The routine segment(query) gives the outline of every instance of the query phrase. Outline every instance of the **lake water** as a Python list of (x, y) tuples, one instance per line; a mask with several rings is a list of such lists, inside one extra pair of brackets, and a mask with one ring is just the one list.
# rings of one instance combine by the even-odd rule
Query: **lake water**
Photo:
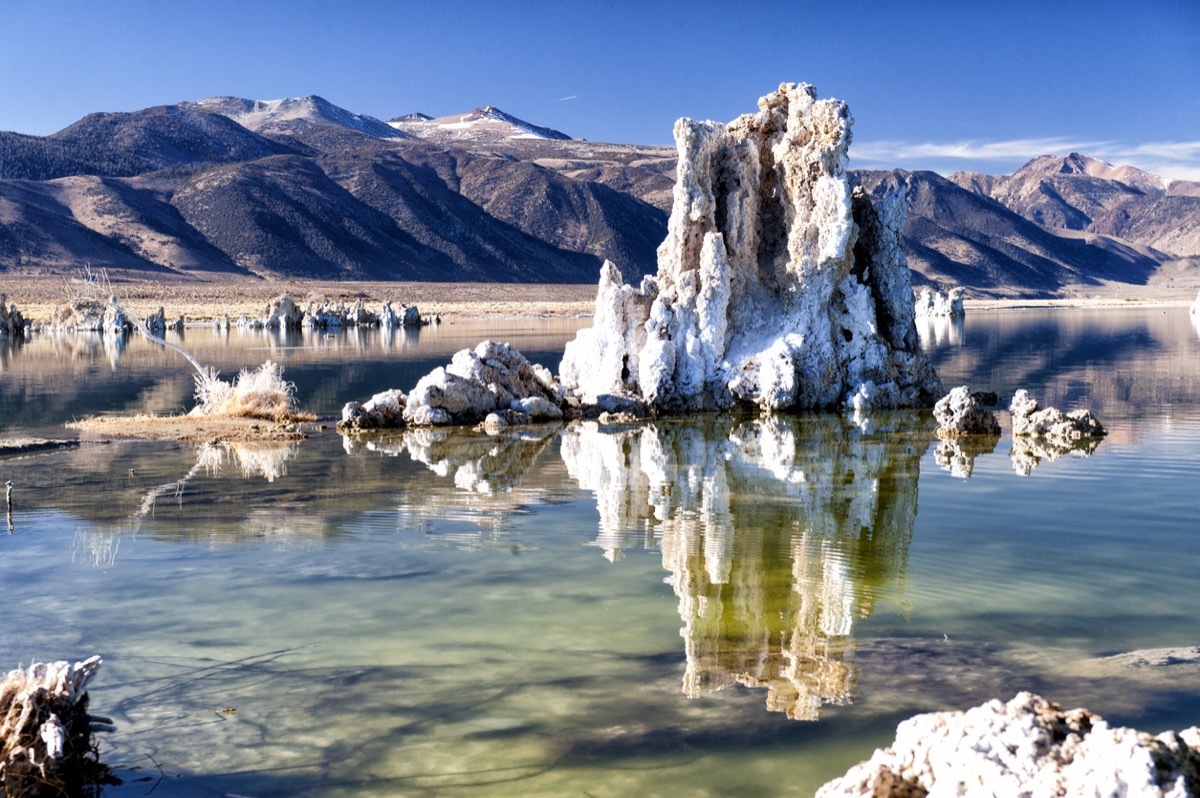
[[(5, 596), (0, 666), (101, 654), (106, 662), (91, 690), (93, 710), (113, 717), (119, 730), (102, 738), (102, 756), (125, 782), (105, 795), (374, 796), (397, 795), (806, 795), (892, 739), (898, 721), (919, 711), (961, 708), (1030, 688), (1066, 706), (1087, 706), (1113, 722), (1154, 732), (1200, 724), (1200, 666), (1125, 667), (1104, 657), (1132, 650), (1200, 646), (1196, 595), (1200, 570), (1200, 337), (1185, 309), (987, 311), (920, 330), (944, 382), (1002, 394), (1024, 387), (1045, 405), (1092, 408), (1111, 433), (1097, 446), (1068, 453), (1015, 444), (1007, 433), (987, 452), (938, 446), (930, 413), (760, 418), (717, 415), (625, 426), (534, 427), (506, 436), (432, 430), (346, 441), (331, 428), (290, 446), (110, 442), (0, 460), (0, 478), (15, 482), (11, 535), (0, 534), (0, 580)], [(523, 321), (492, 325), (454, 324), (389, 337), (378, 331), (297, 337), (187, 330), (184, 346), (227, 375), (270, 358), (283, 364), (304, 409), (335, 417), (343, 403), (389, 387), (411, 388), (417, 378), (483, 338), (505, 340), (555, 370), (564, 343), (584, 321)], [(97, 412), (173, 412), (189, 405), (193, 379), (181, 357), (144, 341), (49, 335), (0, 347), (0, 437), (67, 437), (63, 422)]]

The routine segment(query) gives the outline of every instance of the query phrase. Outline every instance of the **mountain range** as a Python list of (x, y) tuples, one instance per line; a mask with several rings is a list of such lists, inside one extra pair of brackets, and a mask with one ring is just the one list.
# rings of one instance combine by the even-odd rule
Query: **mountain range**
[[(170, 279), (278, 278), (593, 283), (605, 258), (616, 262), (630, 282), (654, 270), (672, 200), (676, 155), (671, 147), (594, 143), (519, 119), (491, 106), (437, 119), (416, 112), (381, 121), (312, 96), (270, 101), (217, 97), (124, 113), (94, 113), (44, 138), (0, 131), (0, 274), (68, 274), (88, 265), (119, 277)], [(855, 171), (852, 178), (874, 194), (907, 188), (910, 206), (905, 238), (916, 285), (964, 286), (971, 297), (1045, 297), (1200, 284), (1200, 184), (1175, 181), (1072, 153), (1037, 158), (1011, 175), (885, 171)]]

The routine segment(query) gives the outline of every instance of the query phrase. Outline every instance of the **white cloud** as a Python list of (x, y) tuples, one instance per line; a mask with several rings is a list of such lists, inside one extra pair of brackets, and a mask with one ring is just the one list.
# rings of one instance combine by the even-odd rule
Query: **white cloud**
[(1129, 143), (1107, 140), (1094, 140), (1060, 137), (991, 141), (977, 139), (954, 142), (859, 141), (852, 145), (850, 151), (853, 166), (864, 168), (891, 168), (926, 169), (946, 173), (959, 169), (989, 173), (1009, 173), (1038, 155), (1058, 155), (1077, 152), (1117, 165), (1128, 164), (1152, 173), (1179, 180), (1200, 180), (1200, 141)]
[(555, 99), (550, 102), (563, 102), (572, 100), (577, 99), (580, 95), (574, 94), (575, 95), (570, 95), (562, 97)]

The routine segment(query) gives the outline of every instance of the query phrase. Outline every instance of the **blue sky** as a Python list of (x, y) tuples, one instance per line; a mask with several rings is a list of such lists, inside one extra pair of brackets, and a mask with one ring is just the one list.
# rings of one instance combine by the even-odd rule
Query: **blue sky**
[(845, 99), (855, 119), (852, 166), (1008, 173), (1037, 154), (1077, 151), (1171, 176), (1200, 180), (1200, 0), (887, 2), (736, 2), (493, 2), (363, 0), (263, 2), (252, 0), (0, 0), (0, 130), (47, 135), (94, 111), (125, 111), (217, 95), (265, 99), (316, 94), (350, 110), (384, 119), (418, 110), (439, 117), (490, 103), (523, 119), (592, 140), (669, 145), (674, 120), (680, 116), (725, 121), (755, 109), (756, 99), (786, 80), (812, 82), (821, 96)]

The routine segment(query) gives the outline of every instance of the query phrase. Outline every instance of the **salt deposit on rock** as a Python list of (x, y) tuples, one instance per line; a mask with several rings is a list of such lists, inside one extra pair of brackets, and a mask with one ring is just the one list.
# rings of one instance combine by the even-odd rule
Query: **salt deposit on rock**
[(1053, 442), (1069, 444), (1082, 438), (1101, 437), (1108, 434), (1090, 410), (1076, 410), (1065, 414), (1054, 407), (1042, 409), (1025, 389), (1016, 391), (1010, 405), (1012, 417), (1012, 433), (1015, 437), (1024, 436), (1043, 438)]
[(961, 317), (965, 315), (963, 304), (963, 288), (955, 287), (943, 293), (926, 288), (922, 289), (915, 303), (915, 313), (917, 317)]
[(845, 796), (1025, 796), (1166, 796), (1184, 798), (1200, 794), (1200, 728), (1152, 736), (1129, 728), (1114, 727), (1085, 709), (1064, 710), (1040, 697), (1024, 691), (1007, 703), (996, 700), (963, 712), (942, 712), (919, 715), (899, 724), (894, 743), (817, 791), (818, 798)]
[(937, 437), (942, 440), (952, 440), (964, 435), (1000, 435), (1000, 426), (994, 414), (983, 406), (976, 395), (972, 394), (967, 386), (960, 386), (953, 389), (944, 397), (938, 400), (933, 411), (935, 419), (939, 425), (936, 431)]
[(634, 287), (624, 284), (617, 266), (606, 262), (601, 273), (593, 325), (567, 346), (559, 373), (563, 385), (588, 404), (619, 396), (668, 411), (721, 408), (744, 402), (766, 410), (836, 407), (859, 397), (873, 408), (931, 406), (942, 387), (917, 341), (911, 281), (900, 243), (906, 201), (902, 191), (876, 203), (846, 180), (846, 163), (852, 120), (844, 102), (819, 99), (808, 84), (786, 84), (759, 101), (759, 112), (724, 124), (680, 119), (675, 126), (678, 172), (667, 238), (659, 249), (657, 275)]

